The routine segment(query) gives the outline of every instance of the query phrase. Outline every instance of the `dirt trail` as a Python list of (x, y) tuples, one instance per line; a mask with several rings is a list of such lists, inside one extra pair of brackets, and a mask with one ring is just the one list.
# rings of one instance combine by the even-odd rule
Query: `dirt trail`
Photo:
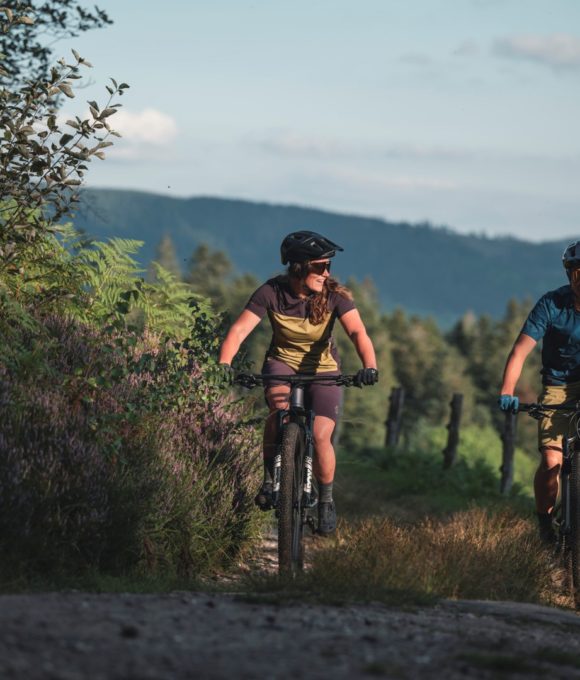
[(0, 679), (99, 680), (122, 680), (217, 678), (359, 678), (383, 676), (393, 678), (528, 678), (533, 677), (580, 678), (580, 618), (573, 613), (526, 604), (479, 602), (445, 602), (435, 607), (406, 611), (375, 605), (335, 607), (308, 605), (280, 606), (240, 601), (233, 596), (183, 592), (166, 595), (128, 595), (68, 593), (0, 596)]
[[(507, 602), (445, 601), (434, 607), (397, 609), (376, 604), (336, 607), (308, 604), (298, 605), (266, 604), (249, 595), (181, 592), (159, 595), (64, 593), (0, 596), (0, 680), (170, 680), (234, 678), (330, 678), (334, 680), (379, 677), (408, 679), (517, 678), (580, 679), (580, 617), (571, 612), (533, 605)], [(273, 532), (265, 537), (263, 549), (245, 568), (273, 573), (277, 567), (277, 544)], [(239, 577), (233, 577), (232, 589), (241, 587)]]

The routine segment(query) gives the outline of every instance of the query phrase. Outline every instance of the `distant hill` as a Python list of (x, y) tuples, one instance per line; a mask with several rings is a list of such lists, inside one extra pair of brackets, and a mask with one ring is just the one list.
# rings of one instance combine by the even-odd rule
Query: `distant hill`
[(206, 197), (184, 199), (133, 191), (96, 189), (83, 191), (81, 203), (74, 221), (76, 227), (99, 239), (114, 237), (135, 238), (145, 241), (141, 259), (145, 264), (154, 257), (155, 248), (164, 234), (170, 235), (184, 266), (197, 245), (204, 243), (226, 252), (240, 272), (251, 272), (263, 279), (282, 269), (279, 260), (279, 245), (284, 235), (293, 230), (308, 229), (321, 232), (346, 248), (336, 259), (335, 271), (343, 281), (352, 276), (362, 279), (370, 276), (377, 286), (382, 304), (387, 311), (399, 306), (413, 313), (434, 316), (446, 326), (468, 310), (499, 317), (510, 297), (535, 299), (547, 290), (563, 285), (565, 281), (560, 259), (565, 242), (551, 241), (538, 244), (510, 238), (489, 238), (473, 235), (462, 235), (426, 224), (415, 225), (299, 207)]

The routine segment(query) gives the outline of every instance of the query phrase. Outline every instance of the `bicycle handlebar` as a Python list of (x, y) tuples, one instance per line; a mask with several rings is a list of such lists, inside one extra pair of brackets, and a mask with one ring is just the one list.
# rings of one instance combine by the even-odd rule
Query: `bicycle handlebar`
[(520, 403), (517, 411), (530, 412), (547, 411), (551, 410), (558, 411), (567, 411), (572, 413), (580, 411), (580, 401), (576, 401), (572, 402), (568, 402), (559, 404), (528, 403)]
[(342, 386), (363, 386), (356, 383), (356, 375), (336, 375), (332, 376), (326, 375), (300, 374), (280, 375), (239, 373), (234, 379), (234, 383), (250, 389), (254, 387), (266, 384), (269, 382), (284, 382), (291, 385), (301, 385), (322, 382), (332, 383)]

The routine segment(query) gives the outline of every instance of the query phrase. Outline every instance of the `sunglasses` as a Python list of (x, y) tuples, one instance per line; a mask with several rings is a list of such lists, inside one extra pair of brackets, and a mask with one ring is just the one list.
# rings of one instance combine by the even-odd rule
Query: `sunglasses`
[(323, 262), (312, 262), (308, 264), (308, 269), (310, 273), (314, 273), (320, 275), (321, 275), (326, 271), (330, 273), (331, 265), (331, 261), (327, 261)]

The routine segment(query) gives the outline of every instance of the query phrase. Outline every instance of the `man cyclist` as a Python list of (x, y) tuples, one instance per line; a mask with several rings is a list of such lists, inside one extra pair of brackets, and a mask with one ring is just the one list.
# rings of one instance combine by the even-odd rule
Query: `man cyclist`
[[(547, 404), (556, 404), (580, 399), (580, 241), (575, 241), (565, 249), (562, 259), (569, 283), (542, 296), (530, 313), (507, 359), (499, 400), (500, 410), (517, 412), (519, 400), (514, 393), (526, 359), (539, 340), (543, 338), (542, 355), (542, 391), (538, 401)], [(567, 433), (568, 419), (554, 411), (553, 415), (542, 418), (538, 425), (538, 445), (542, 458), (534, 479), (534, 487), (540, 535), (543, 542), (552, 545), (556, 538), (552, 523), (552, 514), (559, 490), (559, 474), (562, 463), (562, 437)]]
[[(332, 333), (334, 323), (337, 318), (355, 347), (363, 365), (357, 376), (358, 384), (372, 385), (379, 380), (374, 349), (349, 290), (330, 275), (331, 259), (343, 248), (317, 233), (309, 231), (297, 231), (286, 236), (281, 245), (281, 260), (283, 265), (288, 265), (286, 273), (269, 280), (254, 292), (242, 313), (230, 328), (220, 350), (219, 361), (227, 372), (242, 343), (264, 316), (268, 316), (273, 333), (261, 373), (273, 375), (291, 375), (297, 373), (324, 375), (340, 375), (340, 362)], [(336, 511), (332, 494), (335, 469), (335, 454), (331, 438), (338, 418), (341, 399), (341, 386), (327, 384), (314, 384), (306, 386), (306, 402), (315, 412), (314, 429), (314, 473), (319, 485), (319, 534), (330, 534), (336, 529)], [(288, 408), (290, 385), (271, 382), (264, 387), (270, 413), (265, 425), (263, 446), (264, 462), (264, 482), (255, 500), (262, 510), (272, 509), (273, 468), (275, 452), (277, 411)]]

